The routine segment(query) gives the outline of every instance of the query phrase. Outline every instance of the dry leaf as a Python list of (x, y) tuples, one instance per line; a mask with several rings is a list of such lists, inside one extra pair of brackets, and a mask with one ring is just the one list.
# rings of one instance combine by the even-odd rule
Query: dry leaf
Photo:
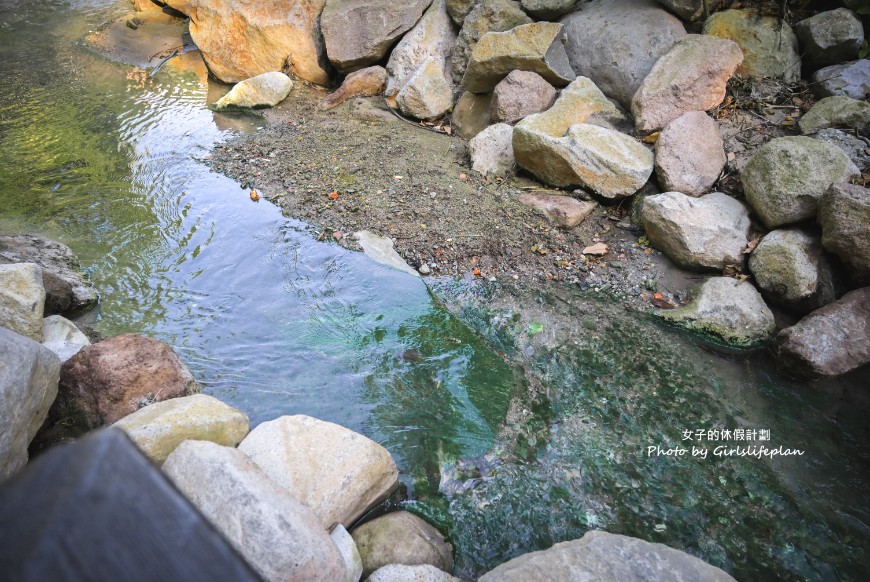
[(260, 197), (260, 196), (257, 192), (257, 191), (252, 189), (250, 192), (250, 197), (252, 201), (257, 202), (259, 201)]

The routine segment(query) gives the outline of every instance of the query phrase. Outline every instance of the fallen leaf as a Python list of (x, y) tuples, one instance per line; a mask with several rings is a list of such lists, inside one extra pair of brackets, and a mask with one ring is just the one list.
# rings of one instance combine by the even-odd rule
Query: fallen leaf
[(335, 200), (339, 198), (339, 193), (336, 191), (332, 191), (328, 196), (330, 199)]
[(608, 253), (609, 249), (605, 243), (598, 243), (593, 245), (585, 247), (583, 250), (583, 254), (586, 254), (598, 256), (602, 256)]
[(467, 175), (464, 173), (460, 173), (459, 175), (459, 179), (461, 180), (465, 180), (467, 179)]
[(643, 138), (643, 142), (649, 144), (655, 144), (659, 138), (661, 134), (661, 131), (657, 131), (650, 134)]
[(479, 276), (481, 275), (481, 271), (479, 269), (475, 268), (472, 272), (474, 276)]
[(663, 309), (673, 309), (678, 306), (671, 300), (664, 297), (659, 293), (655, 293), (650, 302), (656, 307)]
[(257, 191), (252, 189), (250, 192), (250, 197), (252, 201), (257, 202), (259, 201), (260, 197), (260, 196), (257, 192)]
[(344, 236), (343, 232), (338, 230), (333, 232), (333, 237), (336, 241), (340, 241)]

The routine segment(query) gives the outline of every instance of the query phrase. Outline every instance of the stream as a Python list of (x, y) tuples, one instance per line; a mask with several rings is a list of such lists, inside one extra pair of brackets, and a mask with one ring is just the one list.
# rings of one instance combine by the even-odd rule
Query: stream
[[(63, 241), (75, 251), (101, 298), (99, 308), (82, 319), (106, 336), (132, 332), (155, 337), (174, 347), (206, 392), (248, 413), (253, 425), (286, 414), (305, 414), (346, 426), (382, 443), (396, 458), (408, 499), (400, 504), (439, 525), (456, 548), (456, 574), (469, 579), (508, 559), (599, 528), (666, 544), (695, 554), (742, 579), (862, 580), (870, 569), (870, 431), (866, 423), (868, 374), (857, 373), (834, 381), (803, 384), (781, 380), (765, 353), (728, 354), (625, 310), (613, 299), (568, 290), (468, 289), (466, 284), (443, 282), (432, 286), (331, 243), (318, 242), (313, 227), (287, 217), (265, 200), (255, 204), (241, 185), (211, 171), (203, 161), (215, 144), (262, 124), (257, 116), (229, 117), (208, 110), (209, 83), (192, 67), (167, 65), (156, 74), (103, 59), (82, 41), (100, 25), (130, 11), (126, 0), (0, 0), (0, 234), (30, 232)], [(709, 458), (647, 456), (648, 446), (670, 448), (703, 444), (682, 439), (684, 430), (769, 429), (769, 446), (803, 450), (804, 455), (773, 458), (713, 457), (712, 446), (745, 442), (708, 442)]]

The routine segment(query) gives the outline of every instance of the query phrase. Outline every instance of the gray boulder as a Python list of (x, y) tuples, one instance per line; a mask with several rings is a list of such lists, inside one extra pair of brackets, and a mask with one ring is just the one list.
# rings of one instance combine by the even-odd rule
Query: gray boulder
[(81, 349), (90, 345), (90, 340), (70, 321), (59, 315), (53, 315), (43, 319), (42, 334), (42, 345), (52, 351), (60, 358), (61, 362), (65, 362), (78, 353)]
[(516, 161), (514, 155), (512, 143), (513, 127), (503, 123), (498, 123), (483, 130), (468, 143), (469, 154), (472, 162), (472, 169), (485, 176), (503, 177), (512, 172), (516, 169)]
[(816, 215), (818, 200), (831, 184), (847, 180), (860, 172), (843, 152), (835, 146), (808, 137), (799, 136), (778, 138), (772, 140), (757, 150), (742, 172), (741, 179), (746, 199), (764, 223), (766, 227), (770, 229), (812, 218)]
[(829, 128), (818, 131), (813, 137), (816, 139), (828, 143), (837, 147), (842, 150), (859, 169), (870, 167), (870, 151), (866, 142), (851, 133), (838, 129)]
[(400, 564), (409, 566), (429, 564), (449, 573), (453, 568), (452, 547), (435, 528), (420, 518), (408, 512), (392, 512), (368, 522), (354, 529), (351, 533), (362, 557), (365, 577), (384, 566), (392, 564)]
[(50, 407), (56, 397), (61, 363), (55, 354), (31, 339), (0, 327), (0, 428), (0, 483), (28, 463), (28, 446), (45, 420)]
[(841, 63), (855, 58), (864, 40), (864, 32), (861, 20), (850, 10), (846, 8), (840, 8), (819, 13), (796, 24), (795, 28), (806, 63), (812, 70)]
[(453, 80), (456, 85), (460, 85), (466, 70), (472, 52), (477, 43), (486, 33), (507, 31), (521, 25), (534, 22), (521, 8), (519, 2), (512, 0), (480, 0), (464, 19), (452, 57)]
[(660, 186), (667, 191), (676, 191), (692, 196), (699, 196), (709, 191), (720, 175), (727, 161), (718, 124), (704, 112), (690, 112), (682, 115), (665, 126), (655, 145), (655, 172)]
[(460, 579), (449, 574), (430, 565), (424, 565), (410, 566), (395, 564), (380, 567), (367, 578), (366, 582), (459, 582)]
[(453, 104), (453, 89), (437, 59), (428, 57), (396, 96), (396, 102), (401, 112), (406, 116), (422, 120), (434, 120), (442, 117), (449, 111)]
[(480, 578), (478, 582), (526, 582), (536, 580), (556, 582), (583, 581), (604, 581), (637, 582), (651, 580), (733, 582), (733, 578), (724, 572), (690, 555), (661, 544), (647, 542), (639, 539), (600, 531), (589, 531), (581, 539), (559, 543), (546, 550), (524, 554), (497, 567)]
[(798, 121), (802, 134), (812, 134), (829, 127), (844, 127), (858, 130), (865, 134), (870, 128), (870, 103), (845, 96), (832, 96), (820, 100)]
[(528, 71), (514, 70), (495, 86), (492, 97), (491, 112), (493, 122), (514, 123), (529, 115), (544, 111), (551, 106), (557, 95), (556, 89), (542, 77), (536, 73)]
[(811, 88), (815, 95), (821, 98), (836, 95), (845, 95), (857, 99), (867, 99), (870, 95), (870, 60), (865, 59), (831, 66), (820, 69), (811, 76)]
[(577, 4), (579, 0), (520, 0), (523, 10), (532, 16), (540, 20), (553, 20), (573, 10)]
[(815, 311), (802, 319), (795, 325), (781, 331), (776, 338), (775, 346), (778, 368), (785, 375), (802, 377), (837, 376), (866, 365), (870, 360), (870, 287), (865, 287), (846, 294), (839, 300)]
[(860, 282), (870, 282), (870, 190), (860, 186), (843, 183), (838, 183), (831, 186), (821, 197), (817, 219), (822, 229), (822, 244), (825, 249), (837, 255), (849, 268), (853, 279)]
[(708, 15), (704, 11), (704, 0), (657, 0), (657, 2), (682, 19), (688, 21), (695, 21), (707, 17), (726, 4), (726, 0), (707, 0), (707, 7)]
[(604, 94), (617, 100), (626, 108), (630, 107), (633, 96), (658, 59), (671, 49), (678, 40), (686, 35), (685, 29), (680, 21), (660, 8), (653, 0), (596, 0), (582, 4), (582, 9), (563, 18), (567, 40), (567, 52), (570, 63), (577, 75), (590, 78), (598, 85)]
[(223, 97), (215, 103), (214, 108), (218, 110), (237, 108), (258, 108), (275, 106), (285, 99), (293, 88), (293, 81), (286, 75), (280, 72), (267, 72), (242, 81), (237, 84)]
[(651, 243), (679, 265), (688, 269), (710, 269), (720, 271), (727, 265), (740, 265), (743, 261), (743, 251), (747, 247), (751, 223), (748, 209), (740, 202), (722, 193), (714, 192), (696, 199), (678, 192), (666, 192), (644, 198), (640, 213), (641, 221)]
[(43, 314), (46, 295), (42, 280), (43, 280), (41, 268), (34, 263), (0, 264), (0, 326), (39, 342), (42, 341)]
[(490, 124), (492, 115), (491, 110), (492, 94), (477, 94), (466, 91), (458, 98), (451, 115), (451, 124), (457, 135), (467, 140), (471, 139)]

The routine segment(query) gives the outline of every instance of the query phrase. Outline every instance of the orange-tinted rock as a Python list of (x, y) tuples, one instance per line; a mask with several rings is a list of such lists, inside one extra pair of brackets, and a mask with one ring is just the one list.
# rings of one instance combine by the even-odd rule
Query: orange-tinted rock
[(382, 66), (371, 66), (348, 75), (340, 87), (334, 92), (326, 96), (319, 104), (319, 109), (326, 110), (336, 107), (351, 97), (379, 95), (383, 92), (387, 78), (387, 72)]

